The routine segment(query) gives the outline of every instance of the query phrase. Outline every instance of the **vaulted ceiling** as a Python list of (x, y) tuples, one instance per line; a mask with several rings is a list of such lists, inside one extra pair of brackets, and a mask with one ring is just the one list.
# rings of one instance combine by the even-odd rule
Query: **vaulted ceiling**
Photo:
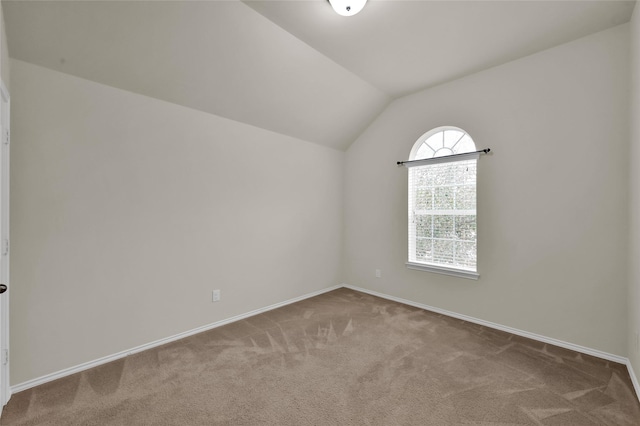
[(11, 57), (126, 90), (161, 99), (337, 149), (346, 149), (392, 99), (540, 51), (551, 47), (629, 21), (636, 1), (547, 1), (543, 0), (523, 1), (428, 1), (370, 0), (361, 13), (351, 17), (337, 16), (326, 0), (250, 1), (2, 1)]

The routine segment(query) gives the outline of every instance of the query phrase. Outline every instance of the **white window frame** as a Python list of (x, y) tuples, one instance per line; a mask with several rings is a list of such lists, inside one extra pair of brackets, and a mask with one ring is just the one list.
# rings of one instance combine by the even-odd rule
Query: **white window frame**
[[(410, 155), (411, 165), (404, 164), (409, 167), (422, 166), (429, 164), (448, 163), (459, 161), (476, 159), (476, 163), (479, 157), (479, 153), (475, 152), (475, 144), (470, 136), (469, 137), (473, 145), (473, 151), (466, 150), (462, 152), (454, 152), (457, 154), (464, 154), (452, 158), (438, 157), (424, 158), (424, 161), (415, 158), (420, 148), (425, 142), (428, 139), (434, 135), (449, 130), (453, 130), (461, 132), (468, 136), (468, 133), (462, 129), (451, 126), (443, 126), (431, 130), (420, 137), (413, 146)], [(477, 270), (477, 262), (475, 271), (468, 269), (453, 267), (449, 267), (438, 264), (432, 264), (420, 262), (413, 262), (409, 260), (406, 263), (406, 267), (410, 269), (436, 273), (468, 279), (477, 280), (480, 276)], [(411, 249), (415, 251), (415, 245), (416, 233), (415, 226), (412, 222), (414, 202), (413, 194), (409, 193), (408, 206), (408, 252), (410, 258)], [(477, 224), (477, 200), (476, 204), (475, 215)], [(476, 254), (477, 252), (477, 233), (476, 235)], [(477, 198), (477, 182), (475, 188)], [(411, 180), (411, 170), (408, 179)], [(408, 190), (411, 191), (410, 184)]]

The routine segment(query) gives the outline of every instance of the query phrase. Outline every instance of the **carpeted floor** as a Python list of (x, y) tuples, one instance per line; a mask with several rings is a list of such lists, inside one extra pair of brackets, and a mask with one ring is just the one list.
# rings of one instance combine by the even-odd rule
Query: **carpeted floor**
[(340, 289), (49, 383), (14, 395), (4, 410), (0, 425), (418, 425), (640, 425), (640, 408), (625, 366), (345, 289)]

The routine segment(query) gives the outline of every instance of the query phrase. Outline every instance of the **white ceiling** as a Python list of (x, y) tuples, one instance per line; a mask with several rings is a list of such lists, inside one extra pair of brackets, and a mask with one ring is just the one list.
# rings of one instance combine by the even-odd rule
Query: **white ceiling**
[(94, 81), (197, 109), (330, 147), (345, 149), (392, 99), (557, 45), (629, 21), (635, 1), (452, 1), (426, 1), (370, 0), (362, 12), (350, 18), (335, 14), (326, 0), (252, 1), (11, 1), (3, 0), (10, 56)]
[(603, 1), (488, 1), (484, 0), (466, 1), (421, 1), (371, 0), (359, 14), (349, 18), (338, 17), (324, 1), (244, 1), (263, 15), (306, 43), (390, 96), (398, 97), (534, 53), (629, 21), (635, 2)]

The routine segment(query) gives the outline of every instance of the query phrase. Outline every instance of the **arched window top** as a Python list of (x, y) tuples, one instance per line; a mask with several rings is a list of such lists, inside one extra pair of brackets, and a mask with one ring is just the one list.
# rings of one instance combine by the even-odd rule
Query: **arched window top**
[(463, 130), (459, 128), (451, 126), (443, 126), (431, 130), (420, 137), (413, 147), (410, 154), (410, 160), (418, 160), (477, 151), (476, 150), (475, 144), (470, 136)]
[(409, 167), (408, 180), (408, 268), (434, 272), (472, 279), (478, 279), (477, 267), (476, 198), (477, 161), (479, 154), (472, 139), (464, 130), (448, 126), (434, 129), (424, 134), (414, 145), (410, 154), (410, 161), (404, 164)]

